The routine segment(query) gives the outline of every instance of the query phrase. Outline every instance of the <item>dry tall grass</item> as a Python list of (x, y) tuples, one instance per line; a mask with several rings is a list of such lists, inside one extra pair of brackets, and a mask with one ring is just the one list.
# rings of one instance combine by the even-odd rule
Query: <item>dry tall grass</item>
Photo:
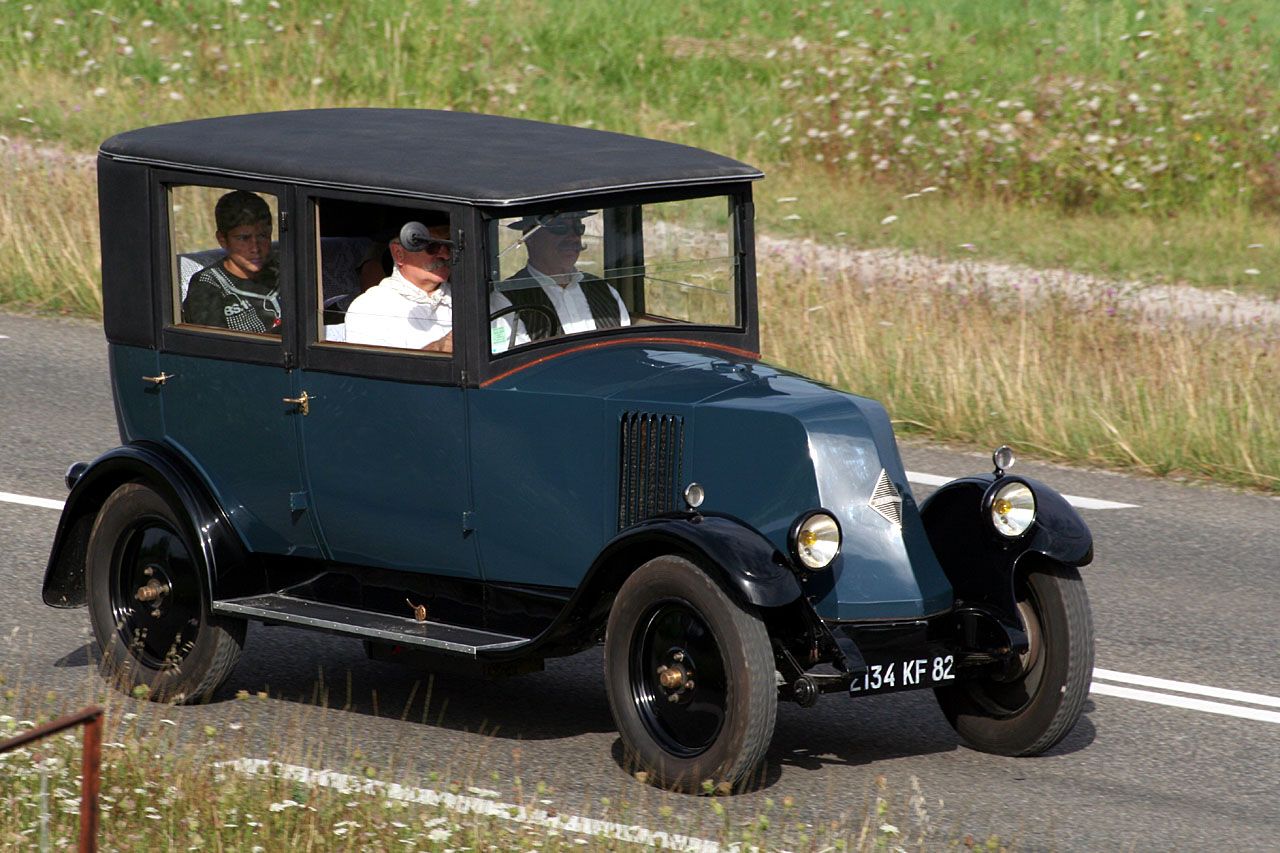
[(97, 209), (96, 174), (91, 161), (15, 146), (0, 147), (0, 231), (0, 273), (7, 299), (43, 310), (82, 314), (100, 315), (102, 310)]
[(1280, 342), (1275, 329), (1251, 331), (1173, 321), (1155, 322), (1103, 305), (1088, 309), (1056, 299), (1033, 304), (1013, 293), (953, 288), (906, 278), (892, 287), (868, 287), (855, 280), (817, 277), (802, 257), (765, 260), (761, 273), (761, 309), (766, 356), (800, 371), (883, 402), (904, 432), (993, 446), (1005, 441), (1041, 456), (1163, 475), (1182, 474), (1280, 492)]

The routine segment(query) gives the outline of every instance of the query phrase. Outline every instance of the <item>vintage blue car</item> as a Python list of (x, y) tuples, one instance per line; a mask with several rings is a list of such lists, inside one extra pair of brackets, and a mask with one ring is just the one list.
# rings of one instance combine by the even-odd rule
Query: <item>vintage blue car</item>
[(1020, 756), (1052, 748), (1077, 722), (1090, 682), (1094, 647), (1088, 603), (1077, 568), (1092, 560), (1092, 535), (1064, 498), (1042, 483), (1006, 473), (1013, 455), (997, 450), (994, 470), (945, 484), (919, 506), (909, 489), (889, 419), (881, 405), (760, 362), (751, 193), (760, 171), (724, 156), (667, 142), (509, 118), (430, 111), (373, 109), (300, 111), (215, 118), (133, 130), (105, 141), (98, 156), (104, 315), (121, 446), (67, 471), (69, 493), (43, 583), (44, 602), (56, 607), (88, 606), (106, 672), (123, 687), (168, 702), (204, 701), (232, 675), (250, 619), (361, 638), (372, 657), (499, 675), (539, 670), (545, 659), (604, 644), (604, 685), (630, 761), (654, 783), (681, 790), (749, 786), (769, 745), (780, 699), (809, 707), (825, 692), (853, 696), (930, 687), (962, 739), (977, 749)]

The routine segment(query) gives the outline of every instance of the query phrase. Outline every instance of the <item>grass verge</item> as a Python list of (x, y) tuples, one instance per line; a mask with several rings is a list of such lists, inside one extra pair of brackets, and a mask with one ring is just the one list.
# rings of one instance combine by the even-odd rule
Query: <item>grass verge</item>
[[(731, 820), (717, 799), (709, 801), (706, 821), (674, 820), (670, 797), (641, 784), (624, 782), (618, 794), (604, 798), (594, 791), (580, 806), (556, 808), (557, 792), (545, 784), (486, 775), (482, 780), (429, 769), (371, 766), (358, 749), (344, 751), (346, 766), (339, 771), (309, 772), (332, 759), (322, 742), (306, 738), (306, 717), (318, 709), (302, 708), (284, 719), (266, 696), (242, 696), (235, 713), (219, 715), (244, 722), (198, 723), (195, 709), (155, 705), (115, 694), (87, 696), (105, 706), (98, 846), (104, 850), (272, 851), (288, 849), (384, 851), (607, 850), (679, 849), (707, 852), (729, 849), (863, 851), (951, 846), (993, 850), (1010, 849), (996, 837), (980, 843), (969, 837), (950, 840), (930, 828), (927, 799), (914, 779), (909, 793), (892, 792), (883, 777), (870, 778), (865, 792), (844, 792), (840, 820), (827, 808), (819, 825), (804, 821), (805, 810), (790, 797), (763, 800), (755, 815)], [(71, 846), (78, 834), (80, 735), (68, 732), (0, 756), (0, 845), (8, 849)], [(67, 699), (4, 686), (0, 676), (0, 741), (69, 711)], [(267, 761), (243, 760), (262, 741), (278, 744)], [(379, 780), (402, 779), (396, 786)]]
[(1086, 309), (1056, 298), (1034, 304), (1014, 292), (973, 289), (914, 280), (908, 268), (891, 288), (831, 277), (809, 268), (811, 257), (763, 258), (761, 263), (761, 312), (766, 355), (781, 364), (884, 403), (900, 432), (991, 447), (1005, 442), (1041, 457), (1164, 476), (1182, 475), (1280, 493), (1280, 338), (1274, 329), (1236, 330), (1169, 320), (1150, 322), (1105, 303)]

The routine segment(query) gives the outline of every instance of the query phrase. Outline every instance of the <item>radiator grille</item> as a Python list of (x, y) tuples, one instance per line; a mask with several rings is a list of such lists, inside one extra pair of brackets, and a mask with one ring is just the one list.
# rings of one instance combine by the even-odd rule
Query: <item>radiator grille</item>
[(684, 434), (683, 417), (666, 414), (628, 412), (623, 414), (620, 424), (620, 463), (618, 529), (622, 529), (643, 520), (681, 507), (680, 492)]

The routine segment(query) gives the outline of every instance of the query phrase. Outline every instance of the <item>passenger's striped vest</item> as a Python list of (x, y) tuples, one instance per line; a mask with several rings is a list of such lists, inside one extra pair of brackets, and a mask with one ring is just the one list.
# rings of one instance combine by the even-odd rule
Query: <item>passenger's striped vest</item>
[[(507, 279), (508, 286), (503, 288), (502, 293), (517, 307), (529, 306), (542, 308), (556, 319), (554, 328), (548, 329), (545, 322), (540, 322), (541, 315), (530, 312), (517, 313), (530, 337), (535, 340), (562, 335), (563, 329), (553, 304), (540, 285), (526, 267)], [(603, 279), (585, 273), (580, 284), (597, 329), (613, 328), (621, 325), (621, 317), (617, 300), (612, 289)]]

